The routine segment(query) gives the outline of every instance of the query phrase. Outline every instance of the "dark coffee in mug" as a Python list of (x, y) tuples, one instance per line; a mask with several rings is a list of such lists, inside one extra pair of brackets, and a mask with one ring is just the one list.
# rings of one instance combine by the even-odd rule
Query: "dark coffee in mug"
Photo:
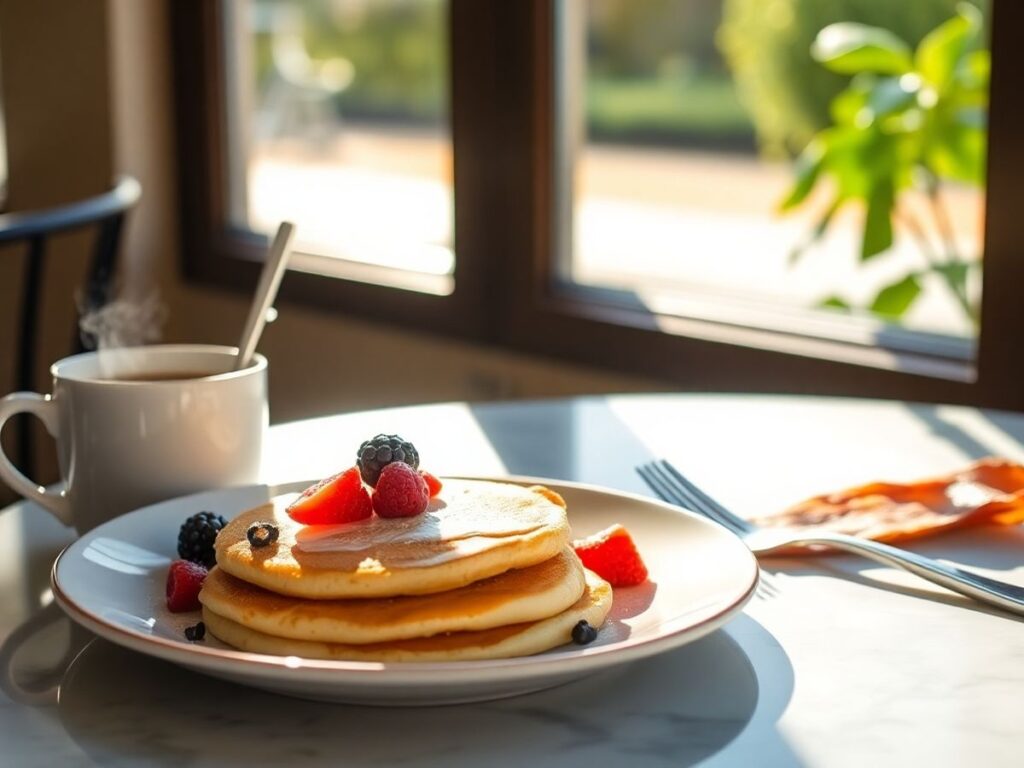
[(128, 373), (116, 375), (106, 379), (110, 381), (141, 382), (174, 381), (199, 379), (225, 372), (226, 371), (183, 371), (181, 372), (158, 372)]

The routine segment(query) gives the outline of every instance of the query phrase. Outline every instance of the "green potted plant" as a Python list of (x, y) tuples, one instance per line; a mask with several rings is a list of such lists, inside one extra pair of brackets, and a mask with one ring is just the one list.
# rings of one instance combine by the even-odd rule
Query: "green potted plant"
[[(855, 23), (833, 23), (820, 31), (812, 47), (812, 57), (832, 73), (850, 77), (848, 85), (830, 102), (831, 125), (817, 132), (796, 161), (794, 183), (780, 206), (786, 212), (805, 204), (812, 191), (825, 179), (831, 182), (831, 200), (807, 238), (794, 252), (796, 259), (828, 230), (837, 212), (847, 206), (860, 205), (864, 210), (860, 257), (865, 262), (889, 251), (896, 228), (911, 236), (928, 263), (880, 289), (866, 309), (896, 322), (921, 294), (923, 277), (928, 273), (938, 274), (969, 318), (977, 323), (978, 308), (967, 291), (968, 271), (981, 265), (959, 252), (950, 217), (939, 192), (943, 184), (951, 181), (981, 186), (984, 182), (988, 88), (990, 61), (988, 51), (980, 46), (981, 14), (974, 6), (962, 4), (955, 16), (932, 30), (915, 49), (886, 29)], [(924, 215), (906, 204), (910, 194), (921, 194), (927, 202)], [(850, 308), (848, 302), (836, 295), (822, 302), (829, 307)]]

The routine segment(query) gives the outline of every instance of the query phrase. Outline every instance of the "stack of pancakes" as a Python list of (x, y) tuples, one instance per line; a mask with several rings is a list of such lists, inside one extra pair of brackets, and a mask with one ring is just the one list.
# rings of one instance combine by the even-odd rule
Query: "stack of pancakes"
[[(284, 496), (237, 516), (216, 537), (217, 565), (208, 575), (200, 595), (206, 627), (218, 639), (245, 651), (313, 658), (367, 661), (436, 661), (503, 658), (533, 654), (569, 642), (573, 628), (580, 620), (600, 628), (611, 606), (611, 587), (583, 566), (570, 546), (570, 532), (562, 499), (548, 489), (503, 483), (450, 479), (421, 516), (396, 519), (372, 518), (342, 525), (304, 526), (290, 519), (285, 510), (295, 495)], [(278, 540), (268, 546), (253, 547), (247, 538), (247, 529), (259, 522), (273, 523), (279, 530)]]

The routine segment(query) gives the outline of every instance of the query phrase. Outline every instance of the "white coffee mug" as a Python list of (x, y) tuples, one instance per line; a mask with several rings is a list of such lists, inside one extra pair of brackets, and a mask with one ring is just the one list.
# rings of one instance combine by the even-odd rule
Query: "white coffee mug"
[(14, 490), (53, 513), (59, 520), (83, 533), (116, 516), (148, 504), (205, 489), (251, 483), (258, 479), (263, 440), (268, 424), (267, 385), (267, 359), (257, 354), (249, 367), (233, 372), (236, 348), (205, 345), (160, 345), (85, 353), (66, 358), (52, 365), (53, 387), (51, 396), (19, 391), (0, 399), (0, 427), (16, 413), (31, 413), (40, 418), (56, 441), (63, 489), (45, 489), (22, 474), (0, 450), (0, 477)]

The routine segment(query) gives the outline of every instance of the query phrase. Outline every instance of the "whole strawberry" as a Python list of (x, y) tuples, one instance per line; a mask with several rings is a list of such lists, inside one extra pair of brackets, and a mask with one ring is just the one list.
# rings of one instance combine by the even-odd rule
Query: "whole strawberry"
[(382, 518), (410, 517), (423, 513), (429, 503), (430, 494), (427, 483), (417, 470), (402, 462), (393, 462), (382, 469), (372, 497), (373, 509)]

